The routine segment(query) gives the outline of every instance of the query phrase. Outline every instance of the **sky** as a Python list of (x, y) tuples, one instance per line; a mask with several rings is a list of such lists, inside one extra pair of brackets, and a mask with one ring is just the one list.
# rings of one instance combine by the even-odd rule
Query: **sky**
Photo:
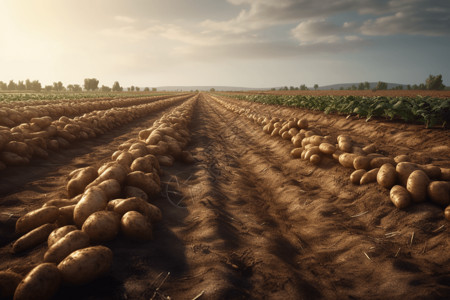
[(5, 82), (29, 79), (39, 80), (44, 86), (60, 80), (65, 84), (82, 84), (85, 78), (97, 78), (101, 85), (112, 86), (115, 80), (125, 87), (133, 85), (143, 87), (205, 85), (251, 87), (307, 86), (366, 81), (372, 82), (381, 81), (406, 84), (422, 84), (430, 74), (442, 74), (445, 85), (450, 85), (450, 0), (38, 0), (0, 0), (0, 80)]

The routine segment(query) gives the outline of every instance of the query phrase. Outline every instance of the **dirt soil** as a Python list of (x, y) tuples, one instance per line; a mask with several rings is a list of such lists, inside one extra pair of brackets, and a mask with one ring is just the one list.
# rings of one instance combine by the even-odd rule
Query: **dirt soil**
[[(132, 242), (121, 236), (106, 245), (112, 249), (114, 256), (113, 267), (108, 275), (82, 287), (62, 286), (54, 299), (218, 299), (448, 299), (450, 292), (450, 223), (443, 218), (443, 209), (427, 202), (404, 210), (395, 209), (388, 197), (389, 191), (375, 184), (356, 186), (349, 182), (350, 169), (346, 169), (331, 159), (324, 159), (318, 167), (290, 156), (292, 143), (265, 134), (260, 126), (226, 109), (207, 95), (201, 95), (196, 104), (190, 128), (192, 139), (188, 147), (197, 162), (190, 165), (177, 162), (171, 167), (164, 167), (161, 195), (150, 200), (163, 212), (163, 221), (154, 227), (154, 240), (144, 243)], [(0, 173), (0, 270), (11, 269), (23, 275), (42, 260), (47, 247), (43, 245), (19, 255), (11, 254), (11, 244), (17, 237), (14, 233), (15, 220), (24, 213), (40, 207), (48, 200), (67, 197), (65, 189), (67, 175), (76, 168), (104, 163), (123, 141), (137, 137), (139, 130), (149, 127), (168, 108), (97, 138), (51, 156), (48, 160), (35, 160), (30, 166), (10, 168)], [(421, 126), (377, 121), (366, 122), (297, 109), (243, 102), (222, 98), (267, 116), (292, 117), (307, 117), (312, 125), (329, 135), (350, 134), (361, 146), (374, 142), (385, 155), (409, 154), (414, 162), (450, 167), (450, 130), (425, 129)]]

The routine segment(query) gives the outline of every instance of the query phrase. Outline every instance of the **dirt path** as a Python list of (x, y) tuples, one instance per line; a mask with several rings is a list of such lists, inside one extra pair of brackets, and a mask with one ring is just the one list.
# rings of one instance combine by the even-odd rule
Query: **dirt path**
[[(154, 228), (154, 240), (147, 243), (134, 243), (120, 237), (106, 245), (114, 251), (114, 263), (109, 275), (83, 287), (63, 287), (56, 295), (55, 299), (151, 299), (162, 299), (164, 295), (176, 299), (217, 299), (383, 299), (443, 299), (450, 294), (449, 239), (448, 222), (443, 219), (441, 209), (429, 204), (416, 205), (404, 211), (395, 210), (388, 198), (388, 191), (376, 185), (354, 186), (349, 183), (348, 177), (351, 171), (343, 168), (330, 159), (317, 167), (303, 161), (290, 159), (289, 153), (292, 147), (289, 142), (264, 134), (260, 127), (244, 118), (232, 113), (203, 94), (197, 102), (190, 127), (192, 140), (188, 148), (194, 155), (196, 163), (189, 165), (179, 163), (164, 169), (162, 194), (153, 202), (163, 211), (163, 221)], [(109, 156), (123, 140), (136, 136), (140, 126), (147, 126), (151, 118), (110, 135), (103, 145), (99, 142), (69, 159), (56, 162), (52, 170), (38, 178), (30, 176), (25, 189), (36, 189), (29, 196), (43, 201), (43, 194), (56, 190), (62, 193), (62, 177), (47, 187), (49, 179), (63, 176), (75, 167), (91, 164)], [(0, 249), (0, 270), (23, 262), (22, 270), (42, 260), (44, 245), (19, 257), (7, 254), (7, 245)], [(17, 187), (17, 191), (0, 200), (1, 204), (12, 197), (20, 198), (22, 188)], [(10, 203), (9, 208), (18, 207), (24, 209), (24, 204)]]

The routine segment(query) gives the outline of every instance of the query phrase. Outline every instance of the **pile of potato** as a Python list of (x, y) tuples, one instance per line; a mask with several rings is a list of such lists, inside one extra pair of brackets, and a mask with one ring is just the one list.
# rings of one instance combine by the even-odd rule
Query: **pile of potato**
[(310, 127), (307, 119), (292, 118), (288, 120), (283, 120), (277, 117), (267, 118), (248, 109), (244, 109), (215, 97), (211, 97), (228, 109), (249, 119), (262, 126), (265, 133), (291, 141), (294, 147), (290, 154), (294, 158), (300, 158), (317, 165), (326, 157), (333, 158), (346, 168), (354, 169), (350, 176), (350, 182), (362, 185), (374, 182), (385, 188), (390, 190), (390, 199), (395, 206), (400, 209), (408, 207), (410, 204), (430, 201), (441, 207), (445, 208), (444, 214), (446, 219), (450, 220), (450, 168), (441, 168), (437, 166), (412, 163), (406, 155), (400, 155), (394, 158), (384, 156), (376, 152), (376, 145), (372, 144), (362, 147), (358, 146), (349, 135), (340, 135), (335, 138), (323, 134), (319, 129)]
[(112, 240), (120, 234), (133, 241), (147, 241), (153, 239), (153, 225), (163, 219), (160, 209), (151, 203), (153, 197), (159, 194), (161, 190), (160, 176), (162, 171), (160, 165), (167, 166), (173, 164), (173, 160), (178, 159), (188, 162), (193, 162), (192, 154), (183, 150), (189, 142), (189, 132), (187, 127), (192, 117), (197, 95), (154, 122), (153, 126), (139, 133), (139, 138), (129, 140), (121, 145), (108, 162), (97, 168), (91, 166), (74, 170), (69, 174), (67, 186), (68, 199), (49, 200), (40, 208), (30, 212), (19, 218), (16, 223), (16, 233), (23, 235), (12, 244), (12, 252), (17, 253), (30, 249), (47, 241), (48, 248), (44, 255), (44, 262), (38, 265), (24, 277), (11, 271), (0, 271), (0, 290), (6, 290), (10, 294), (1, 296), (10, 297), (14, 294), (14, 299), (37, 299), (35, 295), (41, 295), (39, 299), (49, 299), (55, 294), (61, 283), (76, 285), (85, 284), (105, 274), (111, 267), (113, 254), (110, 249), (99, 244)]
[(0, 170), (4, 169), (8, 166), (27, 165), (32, 157), (47, 158), (49, 151), (57, 151), (62, 148), (68, 148), (74, 141), (91, 138), (95, 137), (108, 131), (132, 121), (153, 111), (165, 108), (188, 98), (187, 96), (181, 96), (161, 101), (153, 101), (152, 103), (136, 105), (136, 106), (113, 108), (106, 110), (97, 110), (72, 118), (63, 116), (56, 120), (54, 120), (49, 116), (31, 118), (29, 123), (23, 123), (18, 126), (11, 128), (0, 126)]

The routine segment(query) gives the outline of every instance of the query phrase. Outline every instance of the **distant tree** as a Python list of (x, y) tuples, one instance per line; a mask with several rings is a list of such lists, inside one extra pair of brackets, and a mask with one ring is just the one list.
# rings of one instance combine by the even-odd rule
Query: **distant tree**
[(364, 89), (365, 89), (369, 90), (370, 88), (370, 83), (366, 81), (364, 83)]
[(73, 84), (69, 84), (68, 86), (67, 84), (67, 90), (71, 92), (75, 91), (74, 90), (74, 85)]
[(276, 89), (275, 88), (271, 88), (271, 91), (275, 91)]
[(364, 90), (365, 88), (365, 87), (364, 83), (360, 82), (362, 83), (359, 83), (358, 88), (358, 90)]
[(149, 87), (145, 87), (144, 90), (144, 92), (149, 92), (150, 91)]
[(308, 90), (307, 86), (304, 84), (303, 83), (300, 87), (300, 90)]
[(123, 91), (123, 87), (121, 87), (118, 81), (115, 81), (112, 87), (112, 91), (116, 92), (120, 92)]
[(427, 89), (425, 84), (424, 83), (420, 83), (422, 84), (419, 84), (419, 90), (426, 90)]
[(141, 88), (137, 87), (135, 88), (138, 93), (140, 90), (140, 89)]
[(376, 89), (377, 90), (386, 90), (388, 86), (387, 83), (379, 81), (377, 84)]
[(17, 88), (19, 90), (26, 90), (26, 87), (23, 81), (18, 81)]
[(289, 89), (290, 90), (295, 90), (294, 86), (290, 86)]
[(156, 92), (157, 90), (157, 88), (152, 88), (152, 92)]
[(75, 84), (74, 87), (74, 92), (82, 92), (82, 88), (79, 84)]
[(338, 89), (340, 90), (344, 90), (344, 87), (342, 86)]
[(25, 84), (26, 90), (32, 90), (32, 85), (30, 80), (28, 79), (26, 79)]
[(8, 90), (17, 90), (17, 84), (12, 80), (11, 79), (8, 85)]
[(7, 90), (8, 86), (7, 84), (2, 81), (0, 81), (0, 90)]
[(133, 87), (132, 85), (129, 90), (132, 91), (136, 90), (135, 89), (134, 85)]
[(319, 85), (318, 84), (314, 84), (314, 88), (316, 91), (319, 87)]
[(413, 84), (412, 89), (414, 90), (418, 90), (419, 88), (420, 87), (416, 84)]
[(60, 81), (58, 82), (54, 82), (53, 85), (53, 90), (58, 91), (63, 91), (65, 89), (62, 82)]
[(84, 79), (84, 86), (85, 90), (90, 91), (94, 91), (98, 89), (99, 80), (98, 80), (95, 78), (88, 78)]
[(51, 85), (46, 85), (44, 88), (45, 91), (47, 92), (51, 92), (53, 88), (53, 86)]
[(37, 80), (35, 80), (31, 82), (31, 90), (33, 90), (37, 92), (40, 92), (42, 90), (42, 86), (40, 82)]
[(111, 92), (111, 88), (107, 86), (103, 85), (102, 84), (101, 91), (104, 92)]
[(351, 90), (357, 90), (357, 88), (355, 84), (354, 83), (351, 87)]
[(442, 80), (442, 75), (440, 74), (436, 76), (434, 76), (430, 74), (428, 78), (426, 80), (426, 89), (429, 90), (443, 90), (445, 87)]
[(215, 92), (216, 91), (215, 88), (211, 88), (210, 91), (211, 92)]
[(407, 86), (407, 90), (411, 90), (411, 85), (409, 83)]

